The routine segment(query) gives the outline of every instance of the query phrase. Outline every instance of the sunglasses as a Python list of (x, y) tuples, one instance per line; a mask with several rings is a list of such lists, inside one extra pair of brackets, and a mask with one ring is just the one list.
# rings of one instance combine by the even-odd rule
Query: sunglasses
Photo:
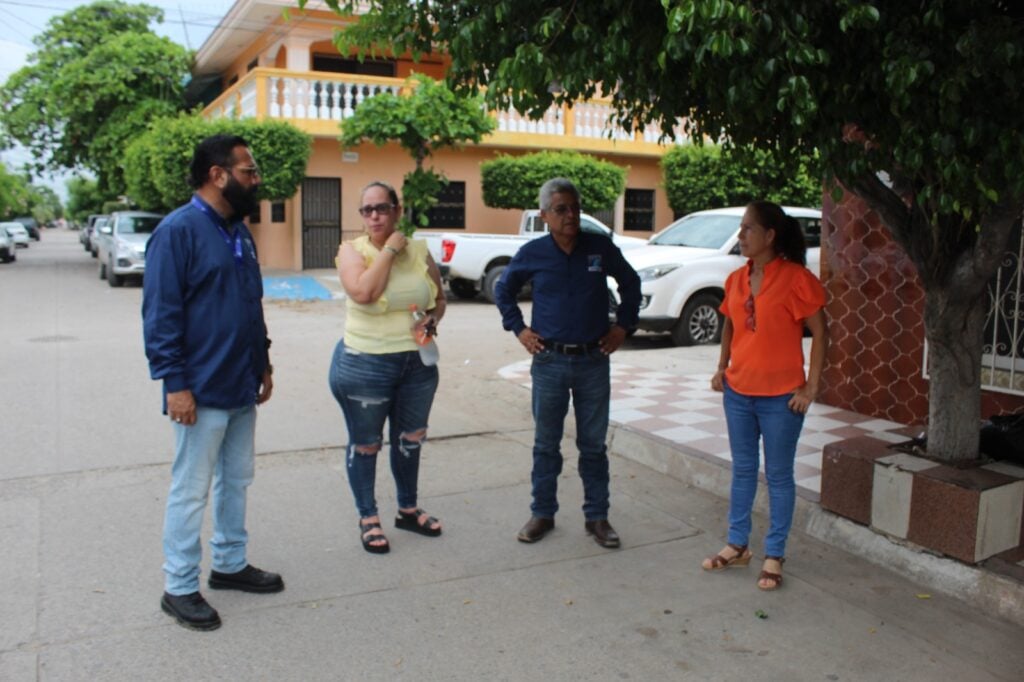
[(752, 293), (745, 303), (745, 309), (748, 315), (745, 324), (748, 331), (756, 331), (756, 315), (754, 297)]
[(364, 217), (369, 217), (375, 213), (382, 215), (389, 212), (395, 208), (394, 204), (388, 203), (381, 203), (379, 204), (362, 206), (357, 211)]

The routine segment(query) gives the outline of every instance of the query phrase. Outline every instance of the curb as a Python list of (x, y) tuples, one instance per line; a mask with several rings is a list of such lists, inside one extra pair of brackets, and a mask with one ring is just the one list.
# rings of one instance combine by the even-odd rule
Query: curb
[[(822, 509), (817, 499), (808, 499), (798, 487), (793, 527), (820, 541), (863, 558), (874, 564), (895, 572), (928, 588), (967, 603), (972, 606), (1024, 627), (1024, 583), (983, 569), (929, 553), (923, 549), (903, 541), (897, 542), (884, 535)], [(722, 463), (687, 447), (614, 422), (609, 425), (609, 452), (643, 465), (679, 481), (724, 498), (730, 495), (731, 470)], [(767, 491), (763, 481), (759, 481), (754, 508), (756, 512), (768, 515)]]

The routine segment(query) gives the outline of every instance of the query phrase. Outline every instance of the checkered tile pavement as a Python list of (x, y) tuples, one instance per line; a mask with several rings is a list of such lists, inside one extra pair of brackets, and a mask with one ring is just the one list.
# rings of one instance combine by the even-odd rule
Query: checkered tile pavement
[[(726, 465), (731, 459), (721, 395), (710, 389), (711, 374), (678, 375), (662, 371), (652, 371), (612, 361), (611, 368), (611, 392), (610, 419), (617, 424), (648, 433)], [(906, 426), (893, 422), (875, 418), (816, 403), (811, 406), (805, 421), (797, 449), (795, 476), (799, 494), (816, 502), (820, 498), (822, 450), (830, 442), (863, 435), (869, 435), (890, 442), (908, 441)], [(526, 387), (530, 386), (530, 359), (499, 369), (501, 377)]]

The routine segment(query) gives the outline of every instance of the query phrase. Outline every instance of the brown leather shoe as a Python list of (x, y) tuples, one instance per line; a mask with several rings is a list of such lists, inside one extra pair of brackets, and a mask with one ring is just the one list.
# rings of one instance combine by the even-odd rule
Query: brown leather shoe
[(528, 543), (532, 543), (541, 539), (550, 531), (555, 527), (554, 519), (548, 518), (531, 517), (531, 518), (518, 533), (517, 539), (522, 542)]
[(593, 536), (596, 542), (603, 547), (608, 548), (618, 548), (620, 545), (620, 539), (617, 533), (607, 520), (585, 521), (585, 527), (587, 534)]

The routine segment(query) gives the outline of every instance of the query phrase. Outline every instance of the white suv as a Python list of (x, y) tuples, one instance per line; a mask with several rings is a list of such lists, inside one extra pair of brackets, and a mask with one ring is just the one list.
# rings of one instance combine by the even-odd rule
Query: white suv
[[(646, 246), (626, 251), (622, 254), (640, 275), (642, 286), (642, 297), (638, 329), (670, 333), (674, 344), (681, 346), (718, 343), (721, 337), (722, 319), (718, 309), (724, 295), (724, 284), (727, 276), (746, 261), (739, 253), (738, 241), (739, 225), (745, 206), (695, 212), (681, 218), (653, 236)], [(787, 214), (797, 219), (803, 229), (807, 243), (807, 267), (819, 276), (820, 259), (821, 211), (816, 209), (783, 207)], [(615, 283), (610, 281), (609, 289), (615, 297)]]

